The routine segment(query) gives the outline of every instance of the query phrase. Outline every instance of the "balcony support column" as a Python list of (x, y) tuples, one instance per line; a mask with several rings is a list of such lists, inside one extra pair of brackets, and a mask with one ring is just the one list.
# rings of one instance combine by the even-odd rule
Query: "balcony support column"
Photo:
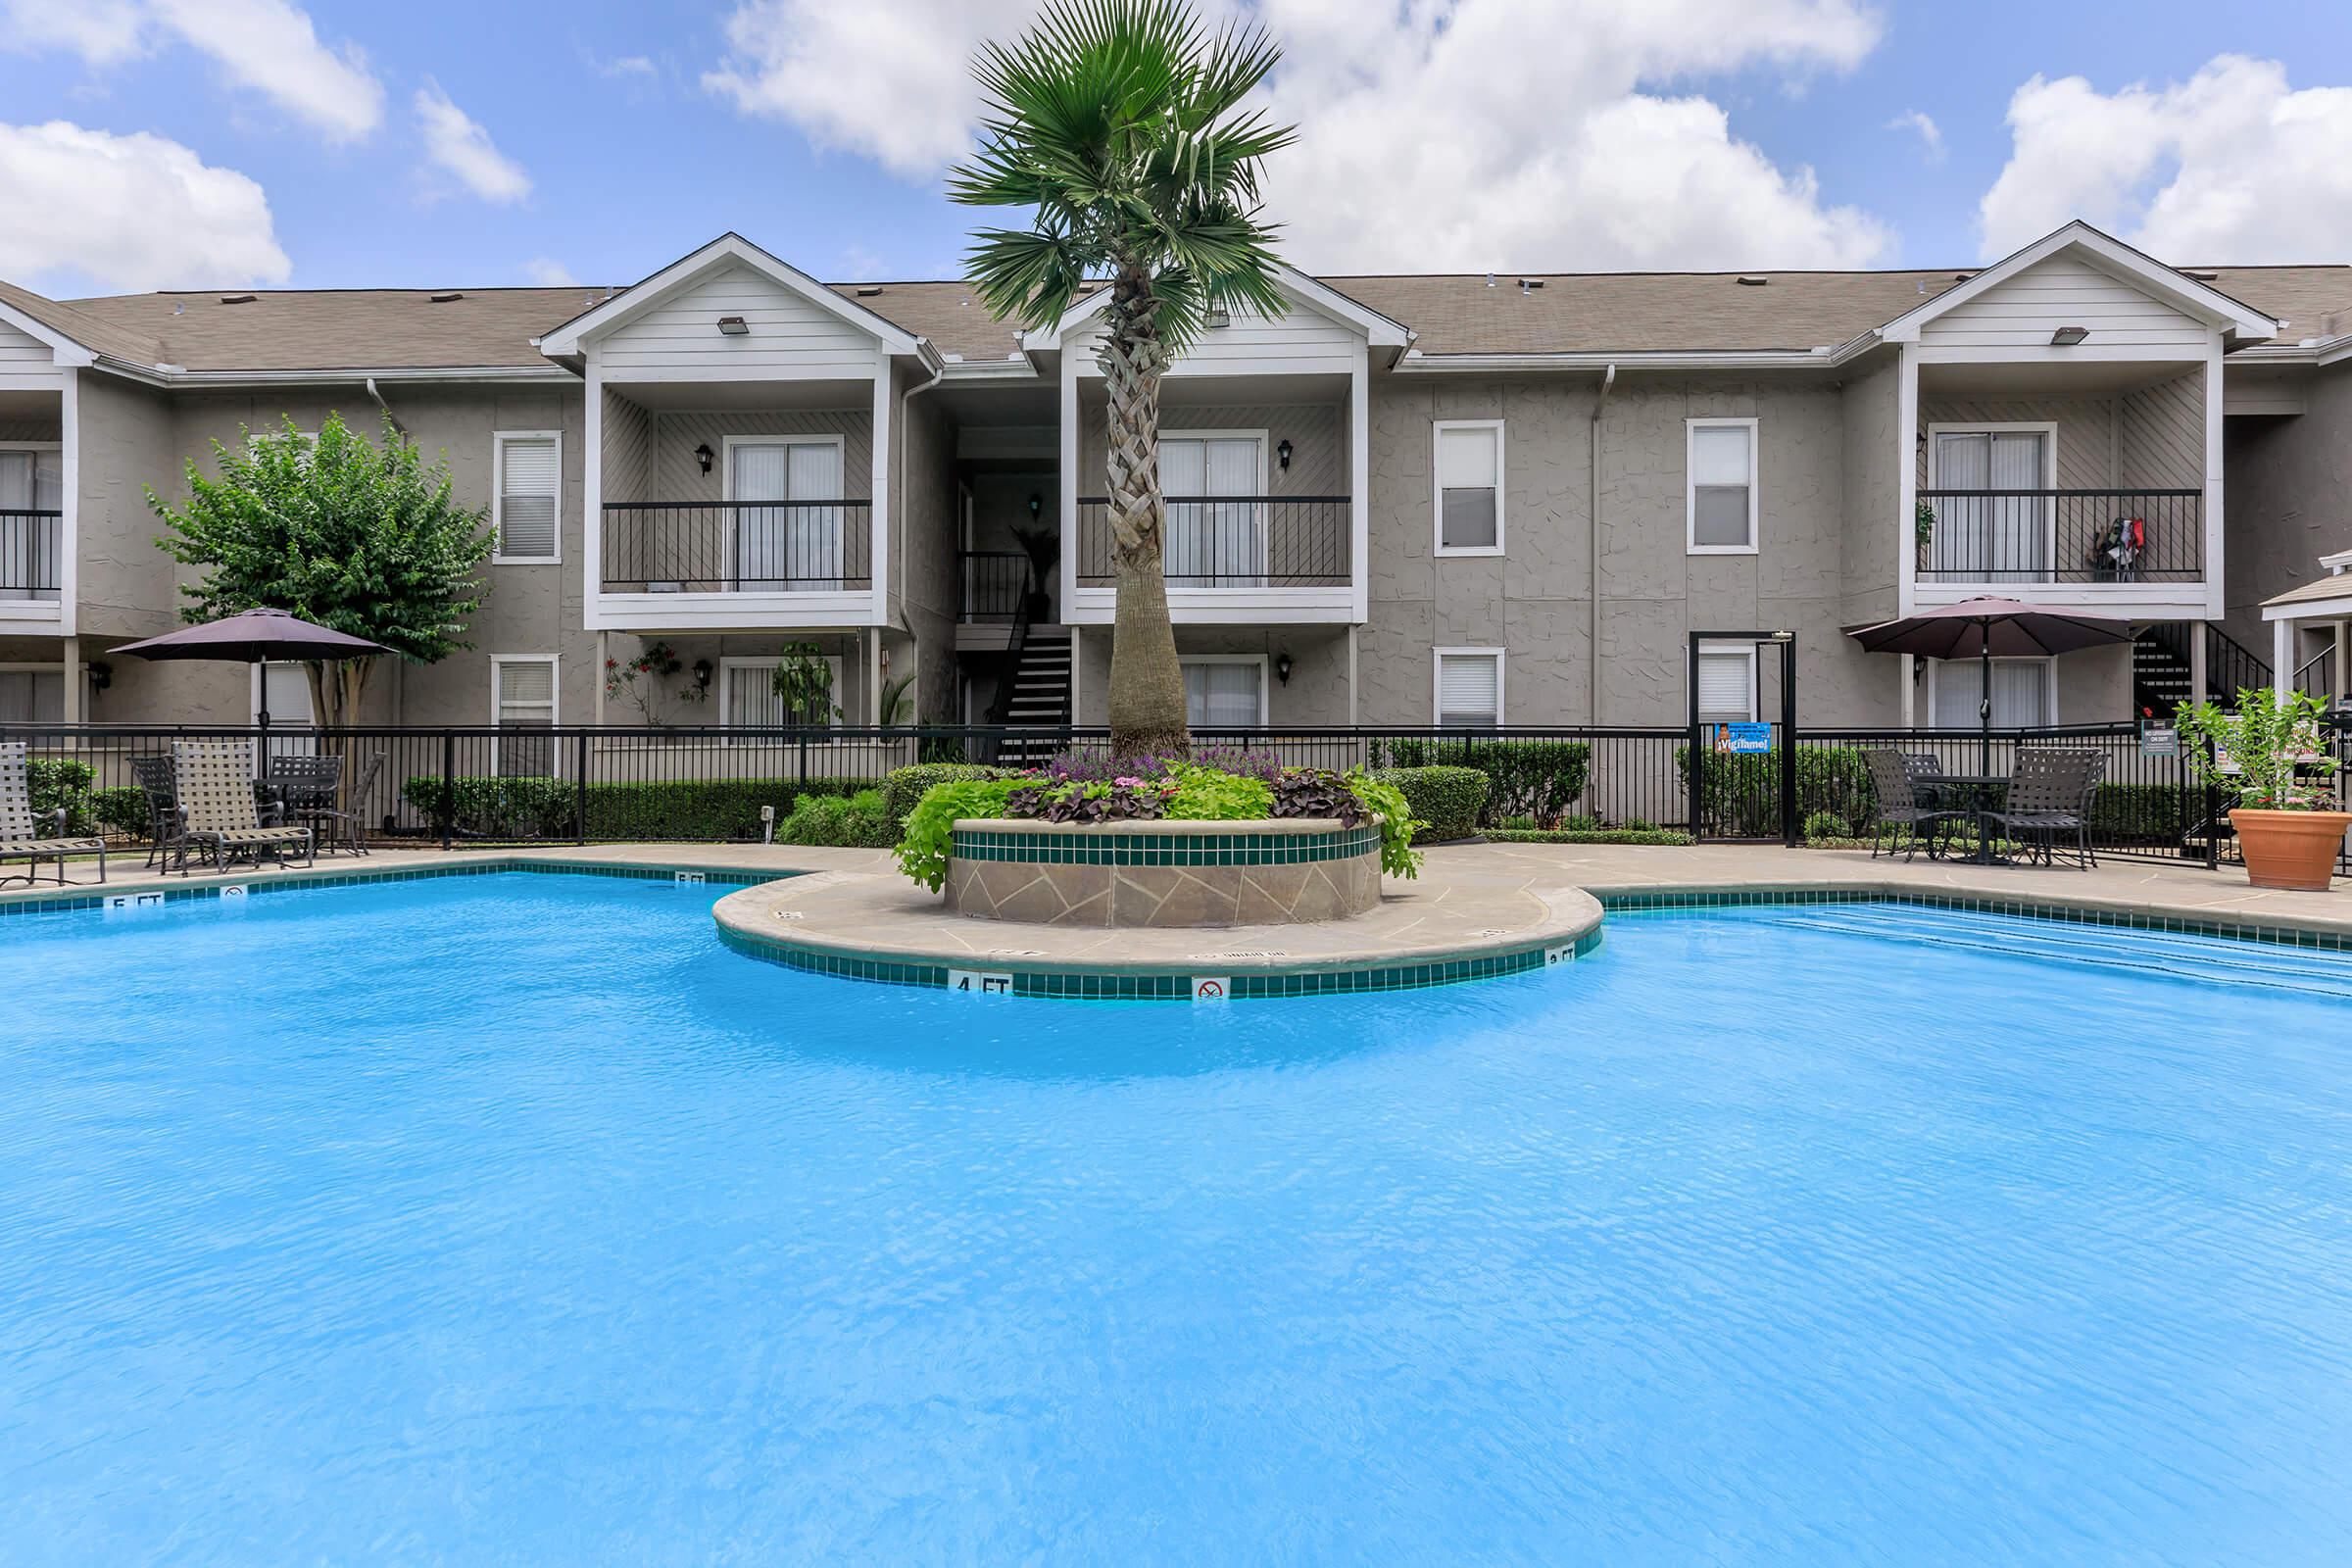
[(81, 657), (80, 640), (77, 636), (67, 636), (62, 642), (63, 677), (63, 698), (62, 720), (69, 725), (84, 722), (83, 705), (85, 684), (84, 664)]
[(2189, 703), (2193, 708), (2208, 701), (2208, 657), (2211, 638), (2209, 625), (2201, 621), (2193, 625), (2190, 638)]
[(594, 721), (600, 728), (607, 723), (607, 691), (609, 645), (609, 632), (600, 628), (595, 633), (594, 700)]
[(2281, 702), (2293, 691), (2296, 666), (2296, 651), (2295, 622), (2287, 618), (2274, 621), (2274, 692)]

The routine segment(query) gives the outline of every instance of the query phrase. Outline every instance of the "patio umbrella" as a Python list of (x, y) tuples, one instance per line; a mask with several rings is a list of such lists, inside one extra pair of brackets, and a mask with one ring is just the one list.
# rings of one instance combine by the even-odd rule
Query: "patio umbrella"
[[(333, 662), (390, 652), (379, 644), (310, 623), (282, 611), (265, 607), (116, 648), (113, 652), (158, 661), (189, 660), (257, 663), (284, 662)], [(259, 722), (266, 735), (269, 719), (265, 681)]]
[(1981, 702), (1981, 767), (1990, 769), (1990, 662), (1993, 658), (2046, 657), (2132, 640), (2130, 623), (2073, 610), (2030, 604), (1986, 595), (1874, 625), (1848, 629), (1848, 633), (1867, 651), (1909, 654), (1945, 660), (1977, 656), (1984, 669)]

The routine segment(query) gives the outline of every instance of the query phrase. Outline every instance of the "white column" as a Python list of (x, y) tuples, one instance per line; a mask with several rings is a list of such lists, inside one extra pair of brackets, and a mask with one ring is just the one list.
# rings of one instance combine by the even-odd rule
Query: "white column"
[(1347, 722), (1351, 728), (1360, 722), (1358, 712), (1358, 627), (1350, 624), (1346, 633), (1347, 690)]
[(865, 722), (871, 725), (879, 725), (882, 719), (881, 699), (883, 672), (882, 640), (880, 626), (866, 627), (868, 675), (865, 706), (867, 716)]
[(871, 527), (872, 620), (877, 626), (890, 620), (889, 594), (892, 537), (889, 479), (894, 394), (893, 369), (888, 352), (876, 350), (872, 386), (872, 430), (869, 485)]
[(609, 633), (600, 627), (595, 634), (594, 708), (594, 722), (601, 727), (607, 723), (606, 701), (609, 650)]
[(78, 609), (79, 508), (79, 470), (78, 389), (84, 370), (74, 368), (66, 375), (61, 392), (60, 411), (62, 511), (59, 570), (59, 629), (69, 637), (76, 632)]
[[(1082, 671), (1083, 667), (1082, 627), (1073, 623), (1068, 625), (1069, 655), (1069, 673), (1068, 682), (1070, 722), (1074, 725), (1084, 722), (1082, 714)], [(1064, 550), (1065, 574), (1067, 569), (1068, 552)]]
[(2274, 620), (2274, 690), (2281, 701), (2293, 690), (2296, 643), (2294, 632), (2295, 622), (2287, 619)]
[[(1918, 402), (1919, 353), (1917, 344), (1906, 342), (1900, 346), (1897, 373), (1897, 516), (1891, 520), (1898, 542), (1897, 616), (1914, 612), (1917, 582), (1916, 509), (1918, 482)], [(1906, 679), (1906, 702), (1911, 687)]]
[(2218, 619), (2226, 613), (2224, 575), (2224, 429), (2225, 396), (2222, 347), (2217, 333), (2208, 351), (2202, 384), (2205, 416), (2203, 552), (2207, 615)]
[(602, 427), (603, 384), (599, 347), (590, 344), (586, 353), (582, 511), (583, 627), (599, 630), (597, 681), (597, 720), (603, 722), (604, 637), (600, 628), (603, 479)]
[(2207, 624), (2201, 621), (2192, 623), (2190, 651), (2190, 685), (2189, 702), (2192, 707), (2204, 704), (2209, 696), (2208, 649), (2211, 640)]
[(1061, 543), (1059, 569), (1061, 577), (1059, 600), (1062, 621), (1071, 624), (1073, 673), (1072, 679), (1073, 722), (1075, 718), (1077, 634), (1073, 613), (1077, 581), (1078, 533), (1077, 514), (1079, 418), (1078, 376), (1075, 351), (1066, 343), (1060, 346), (1059, 481), (1058, 486)]
[[(1368, 348), (1363, 342), (1356, 343), (1350, 372), (1349, 409), (1350, 571), (1353, 620), (1360, 623), (1368, 618), (1369, 542), (1368, 451)], [(1352, 631), (1350, 645), (1352, 662)]]
[(63, 721), (69, 725), (84, 722), (83, 698), (86, 683), (78, 637), (69, 635), (62, 642), (63, 671)]
[(2352, 704), (2352, 684), (2348, 684), (2348, 673), (2352, 673), (2352, 622), (2338, 620), (2333, 627), (2333, 673), (2332, 694), (2333, 706), (2342, 708)]

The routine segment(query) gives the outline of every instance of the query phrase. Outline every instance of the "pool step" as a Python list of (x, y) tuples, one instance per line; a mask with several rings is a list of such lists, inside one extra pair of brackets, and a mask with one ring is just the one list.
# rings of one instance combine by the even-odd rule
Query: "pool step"
[(2038, 957), (2204, 982), (2252, 986), (2352, 1001), (2352, 956), (2305, 952), (2273, 944), (2205, 938), (2138, 929), (1984, 915), (1963, 910), (1921, 910), (1863, 906), (1850, 908), (1809, 906), (1789, 911), (1782, 918), (1792, 926), (1935, 947), (1960, 948), (2020, 957)]

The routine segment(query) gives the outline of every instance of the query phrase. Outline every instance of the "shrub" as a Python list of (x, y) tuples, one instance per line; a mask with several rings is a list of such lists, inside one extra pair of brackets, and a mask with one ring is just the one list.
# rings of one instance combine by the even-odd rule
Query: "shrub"
[(1554, 821), (1570, 811), (1585, 792), (1590, 774), (1592, 745), (1581, 741), (1524, 740), (1461, 741), (1423, 737), (1400, 737), (1375, 743), (1374, 752), (1385, 767), (1396, 768), (1449, 766), (1476, 769), (1490, 779), (1485, 820), (1523, 816), (1542, 822)]
[(1483, 771), (1466, 767), (1430, 765), (1383, 769), (1372, 776), (1398, 789), (1410, 806), (1412, 814), (1423, 823), (1417, 840), (1427, 842), (1466, 838), (1476, 833), (1490, 796), (1491, 781)]
[(91, 830), (108, 832), (122, 837), (146, 838), (152, 830), (152, 814), (144, 792), (133, 785), (89, 791), (88, 797)]
[(911, 879), (935, 892), (943, 888), (953, 846), (953, 825), (956, 819), (1004, 817), (1009, 796), (1023, 785), (1011, 778), (956, 779), (930, 786), (909, 814), (896, 852), (901, 869)]
[(969, 763), (952, 762), (928, 762), (893, 769), (886, 775), (883, 785), (885, 807), (893, 823), (903, 832), (906, 820), (926, 791), (934, 785), (955, 780), (974, 780), (1016, 776), (1015, 770)]
[[(1707, 831), (1729, 837), (1779, 837), (1781, 830), (1781, 753), (1777, 750), (1758, 754), (1731, 754), (1710, 750), (1704, 754), (1703, 774)], [(1800, 746), (1795, 753), (1798, 819), (1820, 812), (1832, 812), (1849, 821), (1867, 818), (1875, 799), (1863, 752), (1845, 748)], [(1690, 748), (1685, 745), (1674, 748), (1676, 766), (1688, 789), (1690, 782)]]
[(1411, 846), (1424, 823), (1416, 815), (1404, 792), (1395, 784), (1358, 769), (1347, 775), (1347, 782), (1366, 810), (1374, 813), (1380, 824), (1382, 868), (1388, 874), (1410, 878), (1416, 877), (1421, 861), (1418, 854)]
[(1807, 815), (1802, 826), (1802, 837), (1808, 841), (1841, 840), (1850, 836), (1850, 824), (1845, 817), (1832, 811), (1816, 811)]
[(790, 814), (776, 825), (775, 840), (785, 844), (859, 848), (891, 848), (897, 840), (897, 828), (887, 809), (885, 794), (879, 789), (867, 789), (851, 796), (808, 795), (801, 798)]
[(67, 812), (66, 833), (82, 836), (92, 831), (90, 790), (96, 773), (88, 762), (67, 759), (30, 758), (26, 763), (26, 783), (31, 809), (37, 817), (62, 808)]
[(1239, 776), (1204, 766), (1186, 766), (1177, 771), (1178, 789), (1166, 811), (1170, 817), (1192, 820), (1251, 820), (1277, 814), (1276, 789), (1257, 777)]
[[(780, 823), (806, 796), (846, 796), (870, 787), (870, 781), (817, 776), (807, 779), (720, 779), (662, 782), (589, 784), (585, 793), (585, 836), (593, 840), (750, 841), (760, 837), (760, 808), (771, 805)], [(406, 779), (402, 794), (436, 834), (448, 830), (466, 838), (493, 840), (570, 838), (580, 829), (581, 791), (572, 780), (544, 777), (512, 778), (464, 776), (445, 782), (436, 774)]]

